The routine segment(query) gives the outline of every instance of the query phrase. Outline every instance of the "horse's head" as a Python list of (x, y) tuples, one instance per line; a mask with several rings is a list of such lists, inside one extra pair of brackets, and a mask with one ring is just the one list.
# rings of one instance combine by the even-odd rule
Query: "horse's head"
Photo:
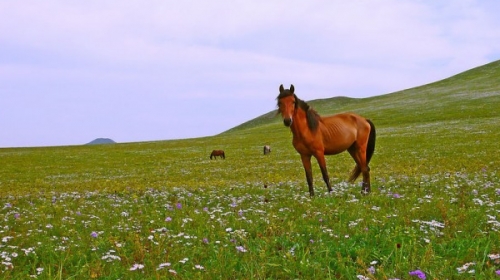
[(294, 87), (292, 84), (289, 89), (285, 89), (281, 84), (279, 89), (280, 93), (277, 98), (278, 104), (278, 113), (280, 113), (283, 119), (284, 125), (288, 127), (292, 124), (293, 120), (293, 116), (296, 108), (297, 108), (298, 99), (294, 93)]

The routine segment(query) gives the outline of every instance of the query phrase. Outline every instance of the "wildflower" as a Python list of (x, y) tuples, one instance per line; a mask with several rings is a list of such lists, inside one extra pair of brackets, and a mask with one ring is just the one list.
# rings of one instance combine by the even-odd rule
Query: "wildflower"
[(136, 271), (135, 270), (139, 269), (139, 270), (144, 268), (144, 265), (142, 264), (135, 264), (128, 270), (132, 271)]
[(498, 275), (500, 275), (500, 270), (496, 270), (495, 273)]
[(179, 261), (179, 262), (184, 264), (190, 259), (187, 258), (185, 258)]
[(226, 228), (225, 232), (226, 231), (227, 232), (231, 232), (234, 230), (231, 228)]
[(176, 205), (177, 209), (182, 209), (182, 204), (181, 203), (177, 203)]
[(248, 251), (242, 246), (237, 246), (236, 248), (238, 252), (243, 252), (243, 253)]
[(367, 269), (368, 273), (373, 274), (375, 274), (376, 270), (374, 266), (371, 266)]
[(196, 264), (198, 265), (195, 265), (195, 268), (200, 270), (204, 270), (204, 267), (200, 265)]
[(203, 243), (208, 244), (209, 242), (210, 241), (206, 238), (203, 238)]
[(426, 277), (425, 273), (420, 270), (416, 270), (414, 271), (410, 271), (409, 274), (411, 276), (416, 276), (420, 279), (426, 279)]
[(175, 275), (178, 273), (174, 270), (172, 269), (171, 269), (169, 269), (169, 272)]
[(466, 272), (469, 268), (471, 266), (476, 264), (474, 262), (470, 262), (468, 263), (467, 263), (462, 266), (457, 268), (457, 272), (460, 273)]
[(159, 270), (164, 268), (167, 267), (171, 266), (171, 263), (167, 262), (168, 263), (161, 263), (159, 266), (156, 270)]
[(392, 195), (394, 196), (392, 197), (396, 198), (400, 198), (402, 197), (398, 194), (396, 193)]
[(90, 237), (97, 238), (98, 237), (98, 233), (94, 231), (90, 234), (92, 236)]
[(165, 222), (169, 222), (173, 220), (172, 219), (171, 217), (166, 217), (165, 220)]

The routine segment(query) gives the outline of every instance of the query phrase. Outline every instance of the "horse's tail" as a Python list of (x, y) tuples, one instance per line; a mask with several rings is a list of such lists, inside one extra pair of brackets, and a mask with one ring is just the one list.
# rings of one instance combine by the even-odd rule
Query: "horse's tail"
[(376, 138), (376, 130), (374, 125), (371, 121), (367, 119), (367, 121), (370, 125), (371, 129), (370, 130), (369, 138), (367, 146), (366, 157), (366, 161), (368, 165), (370, 161), (373, 154), (374, 154)]
[[(368, 167), (368, 165), (374, 153), (375, 148), (376, 134), (376, 130), (374, 124), (370, 120), (366, 119), (370, 126), (370, 132), (366, 149), (366, 163)], [(354, 182), (359, 176), (362, 172), (360, 167), (357, 164), (352, 171), (349, 180), (350, 183)]]

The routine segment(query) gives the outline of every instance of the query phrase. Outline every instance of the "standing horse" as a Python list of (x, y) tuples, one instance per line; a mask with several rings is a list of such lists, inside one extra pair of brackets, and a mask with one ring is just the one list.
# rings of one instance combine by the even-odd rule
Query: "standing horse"
[(279, 94), (277, 98), (278, 104), (278, 111), (281, 115), (285, 126), (290, 127), (293, 135), (292, 143), (296, 151), (300, 154), (303, 166), (305, 170), (310, 196), (314, 196), (313, 181), (311, 163), (311, 157), (314, 156), (317, 160), (321, 170), (322, 175), (327, 187), (328, 191), (332, 191), (326, 166), (325, 155), (335, 155), (347, 150), (355, 161), (356, 165), (352, 171), (349, 181), (353, 182), (358, 178), (360, 174), (363, 174), (362, 192), (366, 194), (370, 192), (370, 169), (368, 165), (375, 149), (375, 144), (376, 134), (374, 125), (371, 121), (353, 113), (345, 113), (337, 114), (332, 116), (322, 117), (305, 102), (297, 97), (294, 92), (294, 86), (290, 85), (290, 89), (285, 89), (282, 84), (279, 89)]
[(225, 159), (225, 154), (223, 150), (213, 150), (210, 156), (210, 159), (214, 158), (215, 159), (218, 157), (216, 156), (222, 157), (220, 158)]
[(270, 154), (271, 153), (271, 149), (269, 145), (265, 145), (263, 148), (264, 155)]

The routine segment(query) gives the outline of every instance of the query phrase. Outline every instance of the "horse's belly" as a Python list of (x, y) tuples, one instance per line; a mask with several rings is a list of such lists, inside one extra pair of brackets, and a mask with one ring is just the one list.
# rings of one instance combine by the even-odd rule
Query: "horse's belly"
[(352, 144), (353, 143), (347, 143), (343, 144), (336, 144), (332, 145), (332, 144), (329, 145), (325, 145), (325, 155), (333, 155), (341, 153), (347, 150)]

